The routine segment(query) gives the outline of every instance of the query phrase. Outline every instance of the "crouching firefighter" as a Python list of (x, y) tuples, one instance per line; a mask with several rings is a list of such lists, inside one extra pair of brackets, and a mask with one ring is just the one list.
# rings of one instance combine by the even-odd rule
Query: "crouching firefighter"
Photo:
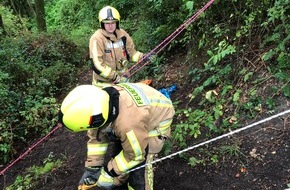
[[(170, 127), (175, 112), (171, 101), (159, 91), (143, 83), (122, 83), (108, 87), (102, 89), (93, 85), (81, 85), (72, 90), (65, 98), (62, 103), (60, 113), (60, 121), (69, 131), (78, 132), (88, 130), (88, 134), (90, 138), (87, 144), (87, 159), (85, 165), (85, 171), (79, 183), (79, 190), (90, 189), (94, 187), (99, 187), (105, 189), (116, 189), (125, 184), (128, 189), (141, 190), (153, 190), (153, 172), (151, 163), (155, 154), (159, 153), (166, 139), (170, 134)], [(112, 141), (120, 143), (120, 147), (115, 154), (111, 155), (110, 161), (105, 161), (106, 154), (112, 145), (116, 145)], [(146, 164), (146, 166), (135, 170), (133, 169)], [(99, 129), (97, 130), (89, 130), (90, 129)]]

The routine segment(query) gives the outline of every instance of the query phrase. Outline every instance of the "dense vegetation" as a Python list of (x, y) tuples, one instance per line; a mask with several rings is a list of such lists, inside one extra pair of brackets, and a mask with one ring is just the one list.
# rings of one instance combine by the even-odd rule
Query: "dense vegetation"
[[(188, 93), (190, 103), (184, 106), (185, 102), (175, 101), (177, 113), (173, 135), (174, 143), (182, 147), (188, 145), (188, 139), (196, 138), (204, 132), (208, 135), (216, 135), (241, 126), (243, 120), (254, 117), (265, 110), (269, 112), (275, 109), (276, 104), (275, 95), (290, 97), (290, 30), (290, 0), (284, 0), (245, 1), (229, 0), (216, 0), (196, 21), (187, 26), (185, 30), (158, 55), (158, 59), (154, 64), (139, 72), (133, 79), (154, 78), (162, 83), (162, 74), (161, 69), (175, 53), (183, 53), (188, 56), (179, 62), (190, 66), (188, 72), (183, 74), (193, 85)], [(86, 59), (89, 36), (99, 27), (98, 18), (98, 10), (109, 2), (103, 0), (95, 1), (48, 0), (45, 5), (46, 31), (39, 31), (35, 17), (35, 8), (34, 1), (28, 0), (4, 0), (0, 7), (0, 16), (2, 23), (0, 30), (1, 39), (0, 48), (0, 155), (0, 163), (6, 163), (12, 159), (15, 154), (19, 154), (19, 144), (28, 143), (36, 137), (44, 135), (54, 127), (57, 121), (57, 114), (61, 95), (67, 92), (71, 86), (76, 85), (76, 79), (78, 72), (88, 65)], [(138, 49), (144, 52), (148, 52), (174, 31), (178, 27), (201, 8), (208, 1), (169, 0), (165, 1), (159, 0), (141, 1), (125, 0), (112, 2), (111, 5), (117, 8), (121, 15), (121, 27), (127, 30), (132, 36)], [(274, 85), (267, 90), (267, 95), (263, 94), (259, 90), (269, 79), (274, 80)], [(171, 72), (179, 72), (177, 68)]]

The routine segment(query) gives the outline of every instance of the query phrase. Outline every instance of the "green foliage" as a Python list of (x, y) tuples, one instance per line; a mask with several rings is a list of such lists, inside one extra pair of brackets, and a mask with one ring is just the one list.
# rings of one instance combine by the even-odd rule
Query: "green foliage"
[(98, 17), (98, 13), (102, 6), (98, 1), (87, 1), (83, 0), (79, 1), (67, 0), (55, 0), (50, 2), (46, 4), (46, 18), (48, 31), (57, 31), (61, 32), (72, 40), (78, 44), (83, 47), (87, 47), (88, 45), (90, 35), (92, 35), (95, 30), (99, 28)]
[(288, 85), (290, 81), (289, 77), (290, 71), (290, 53), (289, 49), (290, 41), (290, 26), (289, 22), (290, 18), (289, 14), (287, 14), (290, 10), (290, 0), (283, 1), (285, 0), (279, 0), (275, 2), (274, 6), (268, 9), (268, 19), (261, 25), (264, 27), (270, 27), (274, 28), (273, 32), (266, 36), (265, 40), (263, 44), (262, 43), (263, 47), (270, 47), (268, 51), (263, 55), (262, 59), (270, 64), (272, 72), (273, 72), (275, 77), (281, 82), (284, 83), (281, 90), (286, 97), (290, 97), (290, 89)]
[(240, 151), (239, 142), (234, 142), (228, 145), (226, 144), (224, 145), (211, 147), (209, 146), (204, 148), (200, 148), (196, 155), (192, 156), (192, 155), (189, 156), (183, 155), (184, 158), (187, 158), (188, 162), (188, 163), (191, 167), (195, 167), (199, 165), (205, 166), (218, 164), (216, 163), (226, 161), (229, 161), (223, 159), (226, 158), (230, 159), (230, 162), (241, 163), (239, 164), (243, 165), (243, 160), (246, 156)]
[(219, 150), (220, 150), (220, 152), (223, 156), (227, 155), (232, 158), (238, 157), (241, 153), (239, 149), (240, 149), (238, 145), (237, 144), (233, 144), (231, 145), (225, 145), (221, 146)]
[(266, 97), (266, 102), (265, 103), (267, 107), (267, 109), (271, 110), (275, 110), (274, 109), (276, 105), (275, 101), (271, 98), (269, 96), (267, 99)]
[(188, 163), (191, 167), (194, 167), (200, 164), (204, 165), (205, 163), (205, 161), (201, 159), (201, 160), (193, 156), (189, 158)]
[(274, 76), (275, 76), (280, 83), (284, 83), (283, 84), (281, 87), (280, 91), (282, 91), (284, 95), (285, 96), (289, 98), (290, 98), (290, 89), (289, 85), (290, 81), (289, 74), (287, 73), (290, 73), (290, 70), (279, 70), (281, 71), (277, 71)]
[[(290, 88), (289, 85), (288, 86), (285, 86), (282, 89), (284, 96), (288, 97), (288, 98), (290, 98)], [(289, 84), (289, 83), (288, 83)]]
[(163, 147), (162, 146), (162, 151), (161, 151), (165, 156), (169, 155), (173, 148), (173, 143), (169, 141), (165, 141)]
[(212, 64), (214, 66), (224, 58), (226, 56), (235, 53), (235, 47), (231, 45), (228, 45), (226, 41), (224, 40), (218, 44), (218, 47), (214, 49), (217, 52), (215, 53), (210, 50), (207, 51), (207, 53), (210, 57), (210, 58), (205, 65), (205, 68), (209, 70), (210, 70), (212, 66), (209, 65)]
[[(289, 1), (278, 0), (274, 2), (268, 1), (259, 2), (249, 1), (219, 1), (215, 3), (219, 6), (212, 5), (206, 12), (201, 15), (199, 20), (191, 24), (179, 42), (188, 48), (188, 56), (198, 55), (203, 57), (208, 56), (203, 68), (194, 60), (189, 57), (187, 64), (191, 64), (193, 69), (189, 70), (190, 79), (195, 86), (190, 96), (190, 100), (195, 109), (183, 109), (177, 110), (178, 118), (183, 121), (178, 123), (174, 129), (173, 136), (177, 143), (182, 146), (187, 146), (188, 143), (192, 141), (192, 135), (196, 131), (205, 132), (208, 136), (212, 133), (217, 135), (221, 132), (240, 126), (240, 120), (252, 118), (263, 111), (262, 107), (266, 106), (270, 111), (274, 109), (276, 105), (275, 101), (271, 98), (267, 97), (276, 95), (281, 92), (285, 97), (290, 97), (289, 78), (290, 71), (289, 70), (289, 46), (290, 42), (289, 29), (289, 11), (290, 5)], [(264, 94), (257, 90), (264, 85), (273, 75), (280, 85), (269, 91), (270, 95)], [(205, 2), (189, 1), (184, 1), (185, 9), (190, 12), (196, 12), (195, 7), (199, 7)], [(260, 45), (261, 51), (257, 52), (262, 61), (253, 63), (247, 59), (252, 56), (253, 47)], [(266, 63), (269, 68), (269, 77), (263, 77), (259, 78), (257, 71)], [(197, 118), (196, 112), (205, 114), (201, 121), (190, 121), (190, 116)], [(229, 148), (229, 154), (238, 154), (236, 151)], [(212, 162), (217, 161), (216, 157), (210, 156)], [(194, 165), (195, 159), (188, 161)], [(188, 126), (199, 126), (198, 130), (195, 128)], [(255, 84), (251, 88), (249, 84)], [(196, 135), (197, 139), (201, 134)]]
[(184, 147), (187, 145), (187, 141), (191, 139), (192, 137), (196, 139), (201, 133), (201, 127), (204, 126), (208, 128), (210, 130), (214, 131), (218, 130), (214, 124), (214, 116), (210, 113), (197, 109), (193, 110), (191, 108), (187, 109), (184, 109), (180, 110), (179, 109), (177, 113), (179, 118), (184, 118), (180, 123), (175, 125), (174, 130), (172, 135), (174, 140), (179, 143), (180, 147)]
[(14, 189), (21, 190), (28, 190), (33, 189), (40, 183), (41, 179), (41, 178), (45, 178), (47, 176), (56, 169), (61, 167), (63, 165), (63, 161), (62, 159), (58, 159), (54, 160), (52, 154), (50, 154), (47, 159), (46, 158), (43, 164), (45, 165), (43, 166), (35, 166), (35, 165), (27, 169), (24, 173), (24, 175), (18, 175), (13, 183), (4, 189), (5, 190), (16, 190)]
[[(1, 4), (0, 5), (0, 14), (2, 17), (3, 23), (4, 21), (5, 30), (8, 36), (15, 36), (20, 35), (27, 32), (28, 30), (29, 23), (27, 18), (17, 17), (17, 16), (13, 14), (12, 10), (11, 10), (7, 7), (6, 7)], [(4, 33), (3, 32), (0, 27), (0, 35)]]
[(30, 96), (28, 95), (24, 101), (24, 105), (25, 109), (29, 109), (27, 110), (19, 111), (19, 115), (23, 118), (23, 121), (19, 127), (25, 129), (21, 129), (21, 135), (20, 137), (29, 135), (34, 134), (48, 133), (51, 129), (51, 125), (55, 125), (57, 123), (57, 119), (55, 116), (57, 115), (59, 106), (54, 98), (49, 98), (37, 97)]
[(80, 57), (80, 50), (71, 42), (64, 37), (58, 34), (44, 35), (34, 36), (28, 35), (2, 39), (0, 46), (0, 57), (1, 61), (0, 66), (0, 109), (0, 127), (1, 131), (0, 138), (0, 151), (2, 156), (0, 162), (7, 162), (13, 153), (17, 151), (14, 146), (14, 142), (25, 142), (30, 138), (38, 138), (47, 133), (57, 122), (57, 116), (59, 105), (55, 97), (69, 89), (75, 80), (78, 67), (82, 65)]
[[(206, 63), (204, 65), (204, 69), (196, 69), (189, 74), (193, 75), (197, 75), (194, 77), (196, 77), (202, 74), (202, 73), (211, 72), (213, 73), (210, 77), (205, 80), (201, 86), (196, 87), (192, 93), (191, 98), (191, 100), (195, 99), (197, 95), (198, 95), (204, 91), (207, 87), (212, 86), (216, 86), (220, 85), (224, 78), (228, 76), (230, 73), (232, 69), (229, 63), (228, 65), (224, 66), (216, 64), (219, 62), (227, 56), (234, 53), (235, 51), (235, 47), (231, 45), (228, 45), (226, 41), (224, 40), (220, 42), (218, 47), (214, 49), (214, 52), (210, 50), (206, 51), (210, 57)], [(207, 98), (209, 98), (209, 94), (206, 94)]]

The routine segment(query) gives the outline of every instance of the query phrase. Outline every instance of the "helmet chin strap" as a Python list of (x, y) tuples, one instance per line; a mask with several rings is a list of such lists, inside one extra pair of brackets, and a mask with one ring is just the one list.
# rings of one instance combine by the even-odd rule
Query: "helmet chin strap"
[(106, 123), (109, 123), (114, 121), (117, 117), (119, 113), (119, 95), (120, 95), (118, 91), (113, 87), (108, 87), (101, 89), (105, 91), (109, 94), (110, 98), (109, 103), (109, 112), (108, 119)]

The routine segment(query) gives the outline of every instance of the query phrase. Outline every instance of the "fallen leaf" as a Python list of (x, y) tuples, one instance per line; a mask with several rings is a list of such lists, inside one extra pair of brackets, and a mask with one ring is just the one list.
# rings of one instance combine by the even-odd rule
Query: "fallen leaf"
[(252, 155), (250, 156), (255, 158), (259, 155), (257, 154), (256, 153), (256, 148), (253, 148), (250, 152), (249, 154)]
[(243, 167), (239, 170), (243, 173), (246, 173), (246, 168)]
[(231, 124), (237, 121), (237, 118), (234, 116), (232, 116), (229, 121), (230, 124), (231, 122)]

